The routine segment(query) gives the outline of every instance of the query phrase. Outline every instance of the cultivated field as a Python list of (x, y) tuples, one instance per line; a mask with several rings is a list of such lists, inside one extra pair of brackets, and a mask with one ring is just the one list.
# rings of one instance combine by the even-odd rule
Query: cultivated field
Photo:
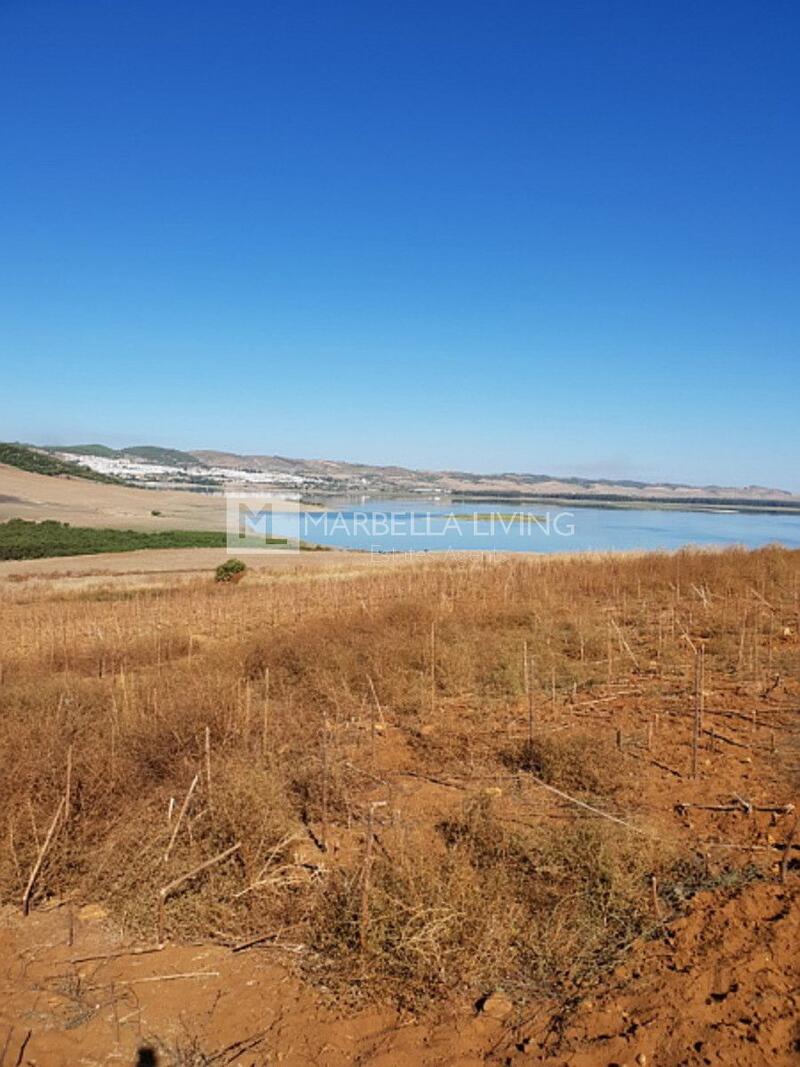
[(237, 587), (215, 586), (209, 576), (162, 575), (145, 586), (111, 578), (0, 580), (0, 808), (4, 817), (0, 888), (5, 908), (0, 933), (0, 1064), (132, 1063), (145, 1045), (165, 1064), (569, 1064), (790, 1064), (799, 1056), (800, 853), (793, 841), (800, 758), (800, 552), (775, 549), (656, 556), (568, 558), (466, 556), (353, 565), (347, 557), (248, 573)]
[(78, 478), (50, 477), (22, 470), (0, 463), (0, 522), (18, 518), (32, 521), (53, 520), (79, 526), (130, 528), (140, 530), (225, 530), (225, 500), (222, 496), (176, 490), (149, 490), (93, 482)]

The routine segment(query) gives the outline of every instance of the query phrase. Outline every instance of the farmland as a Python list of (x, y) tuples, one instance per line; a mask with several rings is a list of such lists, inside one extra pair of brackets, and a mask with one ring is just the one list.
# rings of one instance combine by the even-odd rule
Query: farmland
[(253, 1062), (326, 1063), (527, 1063), (694, 1062), (790, 1063), (796, 1054), (797, 964), (789, 948), (800, 926), (796, 816), (800, 690), (800, 552), (774, 549), (549, 559), (470, 555), (349, 566), (346, 556), (321, 568), (252, 569), (237, 586), (215, 585), (209, 575), (171, 577), (139, 587), (104, 577), (77, 585), (5, 580), (0, 586), (0, 752), (13, 773), (0, 781), (7, 844), (0, 855), (5, 955), (26, 962), (3, 977), (0, 1021), (39, 1063), (98, 1062), (110, 1048), (129, 1058), (146, 1040), (167, 1063), (201, 1063), (248, 1040)]

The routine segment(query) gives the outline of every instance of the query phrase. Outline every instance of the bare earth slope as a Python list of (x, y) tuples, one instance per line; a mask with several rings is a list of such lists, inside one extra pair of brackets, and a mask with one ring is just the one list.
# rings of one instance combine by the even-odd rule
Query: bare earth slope
[(796, 886), (757, 885), (722, 905), (711, 893), (697, 897), (688, 915), (670, 925), (663, 939), (646, 944), (612, 976), (607, 988), (598, 998), (586, 1001), (566, 1027), (558, 1053), (550, 1063), (575, 1067), (593, 1067), (597, 1064), (636, 1062), (635, 1056), (645, 1055), (649, 1064), (786, 1064), (800, 1061), (800, 963), (796, 949), (800, 935), (800, 896)]
[(96, 483), (77, 478), (48, 477), (0, 464), (0, 521), (17, 518), (39, 521), (49, 519), (78, 525), (156, 530), (177, 529), (222, 530), (225, 524), (224, 497), (172, 490), (150, 490)]

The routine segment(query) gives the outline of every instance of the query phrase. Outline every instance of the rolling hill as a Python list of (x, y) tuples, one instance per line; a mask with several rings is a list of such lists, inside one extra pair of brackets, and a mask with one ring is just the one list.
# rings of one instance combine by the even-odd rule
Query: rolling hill
[(297, 459), (274, 454), (247, 454), (205, 449), (188, 451), (153, 445), (139, 445), (116, 449), (100, 444), (25, 448), (25, 464), (6, 457), (5, 462), (42, 473), (75, 474), (101, 481), (180, 489), (203, 488), (212, 491), (243, 486), (293, 490), (312, 497), (339, 495), (354, 496), (447, 496), (457, 500), (504, 499), (510, 501), (558, 500), (623, 506), (635, 503), (656, 506), (765, 508), (800, 511), (800, 496), (783, 489), (756, 485), (743, 486), (692, 485), (672, 482), (651, 483), (628, 479), (561, 477), (538, 473), (499, 472), (486, 474), (455, 470), (418, 470), (395, 465), (385, 466), (321, 459)]

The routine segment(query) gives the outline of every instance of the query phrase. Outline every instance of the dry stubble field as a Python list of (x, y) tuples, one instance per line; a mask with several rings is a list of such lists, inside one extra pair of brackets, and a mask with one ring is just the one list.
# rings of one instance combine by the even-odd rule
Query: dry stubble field
[(463, 557), (323, 570), (252, 571), (238, 587), (216, 587), (208, 577), (163, 577), (147, 586), (4, 580), (0, 585), (0, 738), (2, 777), (0, 1064), (135, 1063), (138, 1048), (150, 1047), (162, 1065), (238, 1064), (791, 1063), (799, 1056), (798, 856), (793, 838), (800, 752), (800, 553), (776, 549), (597, 558)]

